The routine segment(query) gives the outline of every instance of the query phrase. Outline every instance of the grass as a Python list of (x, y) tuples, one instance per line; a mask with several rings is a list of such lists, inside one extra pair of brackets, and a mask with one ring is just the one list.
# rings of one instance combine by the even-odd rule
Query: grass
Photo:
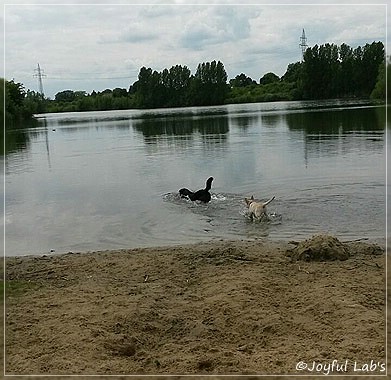
[(35, 284), (33, 282), (16, 280), (11, 280), (4, 282), (2, 279), (0, 282), (0, 300), (1, 304), (3, 303), (4, 299), (4, 288), (5, 290), (5, 296), (8, 297), (16, 297), (26, 292), (35, 288)]

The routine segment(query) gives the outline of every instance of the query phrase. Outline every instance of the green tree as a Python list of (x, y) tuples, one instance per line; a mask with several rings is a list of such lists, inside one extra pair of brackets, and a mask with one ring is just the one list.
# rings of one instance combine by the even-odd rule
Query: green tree
[(301, 79), (303, 84), (303, 97), (308, 99), (315, 98), (319, 98), (319, 90), (322, 85), (322, 78), (320, 74), (322, 70), (319, 55), (319, 46), (315, 44), (315, 46), (307, 48), (304, 55), (302, 71), (301, 75)]
[(177, 65), (173, 66), (169, 69), (164, 69), (160, 75), (160, 82), (161, 82), (159, 102), (162, 104), (160, 105), (166, 107), (170, 107), (185, 106), (187, 103), (187, 94), (190, 84), (190, 70), (185, 66)]
[(285, 73), (281, 78), (282, 81), (291, 83), (298, 82), (300, 78), (301, 74), (302, 66), (301, 62), (295, 62), (297, 63), (292, 63), (287, 66), (287, 69)]
[(303, 69), (302, 76), (304, 97), (308, 98), (323, 99), (337, 96), (338, 92), (338, 80), (339, 75), (338, 58), (338, 47), (333, 44), (326, 44), (320, 46), (316, 45), (313, 47), (307, 49), (304, 55)]
[(339, 79), (340, 87), (340, 92), (342, 96), (351, 96), (355, 91), (356, 85), (354, 81), (354, 72), (355, 60), (352, 48), (346, 44), (342, 44), (339, 49), (340, 65), (340, 75)]
[(71, 102), (75, 100), (76, 98), (76, 93), (72, 90), (65, 90), (55, 94), (55, 100), (58, 102)]
[(161, 106), (163, 95), (159, 90), (162, 90), (161, 79), (161, 74), (149, 68), (142, 67), (139, 73), (137, 85), (136, 102), (139, 107), (144, 108), (153, 108)]
[(21, 106), (23, 103), (24, 99), (26, 95), (26, 91), (24, 87), (21, 83), (17, 83), (13, 80), (10, 81), (6, 81), (6, 105), (8, 101), (8, 103), (10, 107), (15, 106)]
[(363, 77), (362, 84), (362, 91), (365, 96), (367, 96), (371, 93), (375, 86), (378, 78), (379, 66), (385, 64), (385, 58), (384, 47), (382, 42), (373, 42), (373, 43), (365, 45), (363, 49), (362, 62), (361, 61)]
[(126, 89), (124, 88), (115, 88), (112, 92), (112, 94), (114, 98), (127, 97), (128, 93)]
[(177, 65), (172, 67), (171, 67), (168, 73), (168, 84), (167, 89), (168, 99), (167, 106), (184, 106), (188, 104), (187, 94), (189, 90), (191, 73), (189, 68), (186, 66)]
[(34, 91), (28, 90), (27, 90), (25, 98), (23, 104), (24, 107), (29, 114), (37, 114), (46, 112), (47, 105), (47, 101), (42, 94), (39, 93)]
[(262, 78), (261, 77), (259, 83), (262, 85), (264, 85), (277, 82), (281, 79), (277, 76), (277, 75), (271, 72), (268, 73), (266, 73)]
[[(391, 88), (391, 66), (389, 62), (386, 64), (388, 65), (382, 64), (379, 67), (379, 71), (376, 84), (371, 94), (371, 98), (373, 99), (377, 99), (386, 100), (386, 96), (389, 100), (390, 96)], [(386, 73), (387, 70), (387, 75)], [(388, 94), (387, 92), (388, 89)]]
[(213, 61), (211, 62), (205, 62), (198, 65), (197, 70), (194, 76), (192, 86), (194, 105), (216, 105), (224, 103), (228, 91), (227, 80), (227, 74), (221, 61)]
[(2, 96), (5, 106), (2, 113), (3, 120), (5, 119), (6, 128), (14, 128), (23, 127), (26, 122), (33, 122), (33, 113), (39, 113), (45, 111), (45, 103), (43, 97), (36, 93), (30, 91), (26, 91), (23, 85), (13, 80), (9, 81), (2, 79)]
[(294, 100), (302, 99), (303, 95), (302, 71), (302, 62), (295, 62), (297, 63), (292, 63), (288, 65), (285, 74), (281, 78), (281, 83), (288, 85), (290, 89), (288, 90), (290, 98)]
[(229, 83), (231, 87), (245, 87), (251, 85), (256, 84), (256, 81), (251, 78), (247, 76), (243, 73), (240, 73), (242, 74), (236, 76), (235, 78), (230, 80)]

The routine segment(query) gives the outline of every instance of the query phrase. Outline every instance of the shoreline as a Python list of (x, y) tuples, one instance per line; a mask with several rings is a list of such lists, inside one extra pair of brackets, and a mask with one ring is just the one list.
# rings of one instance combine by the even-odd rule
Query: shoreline
[[(72, 374), (97, 375), (189, 375), (258, 374), (281, 375), (285, 374), (312, 375), (310, 363), (349, 363), (344, 370), (332, 374), (363, 375), (357, 368), (372, 360), (381, 363), (385, 361), (385, 276), (386, 260), (385, 249), (377, 244), (359, 241), (343, 243), (325, 235), (319, 235), (318, 239), (292, 243), (265, 240), (245, 241), (216, 241), (174, 246), (113, 250), (95, 252), (5, 257), (7, 286), (6, 299), (6, 375), (68, 375)], [(378, 366), (372, 375), (383, 375), (382, 367)], [(298, 362), (306, 362), (307, 368), (297, 369)]]
[[(272, 237), (268, 236), (264, 237), (236, 237), (213, 237), (209, 239), (183, 242), (157, 242), (153, 244), (141, 244), (133, 246), (105, 247), (94, 249), (73, 249), (71, 250), (65, 249), (61, 251), (54, 249), (47, 251), (32, 252), (25, 254), (7, 254), (6, 251), (2, 258), (26, 258), (48, 256), (48, 257), (53, 256), (55, 257), (70, 254), (86, 254), (106, 252), (129, 251), (137, 250), (171, 248), (189, 246), (195, 246), (201, 244), (219, 244), (223, 242), (242, 243), (253, 243), (255, 242), (277, 244), (288, 246), (306, 240), (311, 239), (311, 236), (307, 237), (302, 236), (297, 239), (277, 237)], [(376, 237), (350, 238), (345, 240), (344, 238), (338, 237), (342, 244), (361, 243), (379, 246), (381, 249), (386, 250), (388, 244), (386, 237)], [(321, 235), (327, 236), (331, 234), (321, 232), (312, 236)]]

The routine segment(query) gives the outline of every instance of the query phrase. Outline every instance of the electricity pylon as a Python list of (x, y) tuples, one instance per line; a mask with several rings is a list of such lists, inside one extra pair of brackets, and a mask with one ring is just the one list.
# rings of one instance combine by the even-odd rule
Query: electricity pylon
[(304, 60), (304, 55), (306, 50), (308, 46), (307, 44), (307, 40), (304, 29), (302, 31), (302, 36), (300, 38), (300, 45), (302, 53), (302, 60)]
[(38, 82), (39, 92), (42, 96), (43, 98), (44, 94), (42, 79), (43, 77), (47, 77), (46, 76), (43, 72), (43, 71), (40, 67), (39, 62), (37, 66), (37, 69), (33, 70), (36, 71), (36, 74), (33, 76), (38, 78)]

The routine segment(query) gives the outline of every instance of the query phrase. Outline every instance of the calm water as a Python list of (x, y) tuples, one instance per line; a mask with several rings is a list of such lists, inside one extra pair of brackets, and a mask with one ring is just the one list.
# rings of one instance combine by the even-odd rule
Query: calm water
[[(385, 242), (386, 152), (386, 108), (359, 104), (324, 102), (289, 102), (222, 106), (218, 107), (154, 110), (140, 110), (40, 115), (39, 127), (6, 134), (6, 151), (3, 158), (5, 171), (5, 246), (7, 255), (45, 254), (54, 249), (55, 253), (185, 243), (222, 238), (241, 239), (266, 237), (285, 240), (306, 238), (321, 232), (329, 232), (344, 240), (363, 238)], [(246, 219), (243, 198), (252, 195), (265, 201), (275, 194), (276, 199), (269, 206), (270, 222), (254, 223)], [(212, 201), (208, 206), (178, 199), (177, 192), (182, 186), (195, 190), (203, 187), (208, 176), (213, 176)]]

